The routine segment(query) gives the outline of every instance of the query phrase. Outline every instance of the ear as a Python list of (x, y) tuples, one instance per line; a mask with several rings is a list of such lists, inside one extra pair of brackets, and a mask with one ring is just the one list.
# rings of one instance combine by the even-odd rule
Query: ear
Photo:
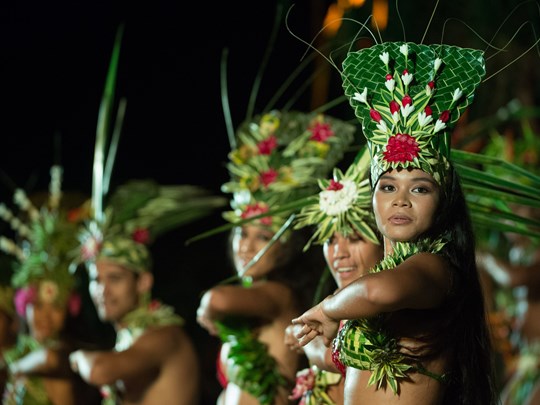
[(137, 284), (137, 288), (139, 293), (143, 293), (150, 292), (154, 281), (153, 274), (149, 272), (143, 272), (138, 275)]

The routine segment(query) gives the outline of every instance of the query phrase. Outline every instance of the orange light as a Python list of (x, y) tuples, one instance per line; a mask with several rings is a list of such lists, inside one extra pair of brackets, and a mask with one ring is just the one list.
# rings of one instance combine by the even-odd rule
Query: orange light
[(350, 7), (356, 7), (358, 8), (363, 6), (365, 2), (365, 0), (347, 0), (348, 3)]
[(388, 21), (388, 0), (373, 0), (373, 20), (372, 24), (374, 28), (378, 27), (379, 30), (383, 30), (387, 27)]
[(327, 36), (334, 36), (340, 28), (341, 24), (341, 19), (343, 16), (343, 10), (335, 4), (329, 5), (329, 7), (326, 15), (324, 19), (323, 25), (325, 28), (323, 33)]

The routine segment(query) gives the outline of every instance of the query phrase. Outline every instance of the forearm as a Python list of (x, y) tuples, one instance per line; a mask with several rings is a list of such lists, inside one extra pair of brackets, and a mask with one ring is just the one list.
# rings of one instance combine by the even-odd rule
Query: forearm
[(19, 360), (13, 363), (9, 366), (11, 373), (16, 374), (29, 374), (43, 372), (47, 370), (47, 363), (48, 351), (45, 349), (41, 349), (30, 353)]
[(370, 296), (367, 285), (363, 282), (356, 282), (328, 297), (321, 302), (321, 309), (324, 314), (332, 320), (337, 321), (348, 319), (354, 319), (370, 317), (380, 312), (381, 308)]

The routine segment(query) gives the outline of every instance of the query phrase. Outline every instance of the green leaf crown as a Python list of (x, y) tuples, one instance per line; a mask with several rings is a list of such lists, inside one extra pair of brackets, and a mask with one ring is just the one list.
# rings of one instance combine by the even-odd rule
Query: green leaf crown
[[(230, 152), (227, 166), (232, 180), (222, 185), (222, 192), (234, 194), (231, 203), (232, 211), (224, 212), (223, 217), (230, 222), (234, 223), (252, 216), (262, 214), (276, 206), (281, 206), (286, 202), (294, 201), (312, 193), (316, 188), (316, 178), (325, 176), (342, 157), (346, 147), (353, 141), (354, 126), (327, 115), (318, 113), (284, 112), (273, 110), (242, 124), (236, 132), (239, 147)], [(258, 224), (276, 231), (286, 222), (285, 216), (277, 215), (257, 219)]]
[(418, 168), (431, 174), (441, 185), (445, 181), (450, 153), (450, 130), (473, 99), (474, 93), (485, 73), (483, 51), (446, 45), (423, 45), (401, 42), (387, 42), (354, 52), (349, 53), (343, 64), (342, 84), (349, 101), (362, 125), (371, 153), (371, 177), (373, 186), (383, 172), (399, 166)]

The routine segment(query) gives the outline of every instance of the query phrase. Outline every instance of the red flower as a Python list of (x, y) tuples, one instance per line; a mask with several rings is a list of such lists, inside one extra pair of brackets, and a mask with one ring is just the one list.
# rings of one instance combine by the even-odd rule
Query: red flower
[(430, 81), (429, 83), (428, 81), (428, 87), (433, 90), (435, 86), (435, 85), (434, 81)]
[(388, 81), (393, 79), (393, 76), (391, 74), (387, 74), (386, 76), (386, 80)]
[(268, 187), (271, 183), (275, 182), (278, 177), (278, 173), (275, 169), (271, 168), (268, 170), (260, 173), (260, 180), (265, 187)]
[(402, 75), (404, 75), (408, 74), (408, 70), (406, 69), (404, 69)]
[(450, 116), (450, 114), (449, 110), (444, 110), (440, 115), (438, 119), (442, 122), (445, 123), (449, 120)]
[(370, 109), (370, 115), (372, 119), (378, 123), (381, 121), (381, 114), (377, 111), (374, 109)]
[(432, 114), (432, 110), (430, 106), (428, 105), (427, 105), (424, 110), (424, 111), (426, 115), (427, 116), (431, 116)]
[[(241, 219), (246, 219), (266, 213), (270, 209), (264, 204), (258, 202), (254, 204), (247, 205), (243, 212), (241, 214)], [(263, 225), (270, 226), (272, 223), (272, 217), (264, 217), (259, 220)]]
[(136, 242), (141, 244), (145, 244), (149, 242), (150, 236), (149, 230), (146, 228), (138, 228), (133, 231), (132, 235), (132, 239)]
[(326, 189), (327, 190), (333, 191), (337, 191), (341, 190), (344, 186), (339, 182), (334, 181), (332, 178), (329, 185)]
[(331, 129), (330, 124), (326, 123), (316, 122), (310, 129), (311, 133), (310, 140), (321, 142), (325, 142), (326, 140), (334, 135), (334, 131)]
[(273, 135), (271, 135), (271, 136), (264, 140), (258, 143), (257, 146), (260, 155), (270, 155), (273, 150), (277, 147), (277, 138)]
[(155, 311), (160, 308), (161, 304), (158, 300), (154, 299), (149, 303), (148, 308), (151, 311)]
[(412, 99), (409, 95), (405, 95), (402, 100), (402, 106), (405, 107), (408, 105), (412, 104)]
[(399, 112), (400, 108), (399, 104), (394, 100), (392, 101), (391, 101), (389, 106), (390, 108), (391, 114), (393, 114), (397, 112)]
[(398, 162), (402, 163), (411, 161), (418, 156), (418, 152), (420, 151), (417, 141), (411, 136), (407, 134), (397, 134), (390, 137), (387, 144), (386, 149), (383, 153), (385, 160), (391, 162)]

